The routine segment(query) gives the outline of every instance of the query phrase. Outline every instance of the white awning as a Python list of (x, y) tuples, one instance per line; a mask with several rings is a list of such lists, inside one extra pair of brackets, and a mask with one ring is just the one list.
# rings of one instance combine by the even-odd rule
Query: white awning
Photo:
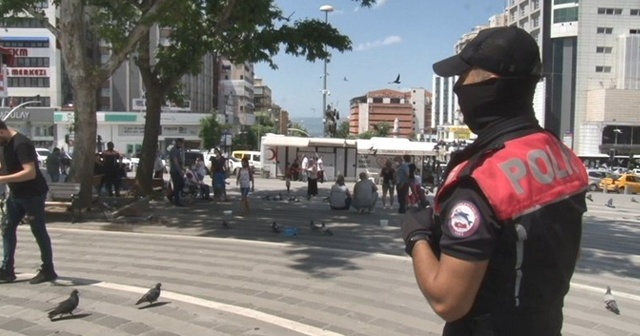
[(347, 139), (333, 138), (309, 138), (309, 146), (312, 147), (316, 146), (319, 147), (356, 147), (356, 140)]
[(271, 136), (272, 135), (264, 137), (263, 136), (262, 145), (275, 147), (276, 146), (300, 147), (309, 147), (309, 138), (300, 137), (282, 136), (275, 135)]
[(408, 139), (382, 138), (374, 138), (370, 140), (358, 140), (358, 153), (364, 155), (404, 155), (406, 154), (414, 156), (431, 156), (436, 155), (435, 151), (433, 150), (435, 143), (417, 142), (409, 141)]

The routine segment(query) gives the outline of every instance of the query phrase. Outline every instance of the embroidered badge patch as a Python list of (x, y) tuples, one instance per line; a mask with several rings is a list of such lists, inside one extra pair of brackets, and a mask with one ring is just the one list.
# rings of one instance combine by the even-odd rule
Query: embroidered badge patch
[(480, 214), (476, 206), (470, 202), (461, 202), (454, 205), (450, 213), (449, 224), (451, 233), (457, 237), (464, 238), (471, 236), (478, 228), (480, 224), (481, 218)]

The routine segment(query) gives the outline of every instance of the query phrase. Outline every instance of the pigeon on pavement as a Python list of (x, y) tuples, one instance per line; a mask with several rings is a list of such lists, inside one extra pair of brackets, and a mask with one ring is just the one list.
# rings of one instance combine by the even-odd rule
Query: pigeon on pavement
[(314, 231), (316, 231), (321, 230), (325, 228), (325, 224), (326, 223), (322, 222), (321, 226), (319, 226), (315, 225), (313, 220), (311, 220), (310, 223), (310, 228)]
[(223, 227), (227, 229), (229, 229), (232, 227), (225, 221), (223, 221), (222, 224)]
[(56, 308), (48, 312), (48, 316), (51, 321), (54, 317), (59, 315), (61, 317), (66, 314), (73, 315), (73, 311), (78, 307), (79, 301), (78, 290), (74, 289), (71, 293), (69, 297), (65, 300), (59, 303)]
[(161, 283), (158, 283), (145, 294), (136, 302), (136, 306), (144, 302), (149, 302), (147, 303), (151, 304), (158, 300), (159, 297), (161, 293)]
[(273, 222), (271, 226), (274, 233), (281, 233), (282, 230), (280, 226), (275, 222)]
[(606, 206), (610, 208), (615, 208), (615, 205), (613, 205), (613, 200), (614, 199), (610, 198), (605, 205)]
[(633, 196), (631, 199), (631, 202), (635, 203), (639, 203), (638, 200), (636, 200)]
[(591, 194), (587, 194), (585, 197), (586, 199), (592, 202), (593, 202), (593, 199)]
[(612, 294), (610, 286), (607, 286), (606, 294), (605, 294), (604, 298), (605, 308), (610, 311), (616, 314), (616, 315), (620, 315), (620, 311), (618, 307), (617, 303)]

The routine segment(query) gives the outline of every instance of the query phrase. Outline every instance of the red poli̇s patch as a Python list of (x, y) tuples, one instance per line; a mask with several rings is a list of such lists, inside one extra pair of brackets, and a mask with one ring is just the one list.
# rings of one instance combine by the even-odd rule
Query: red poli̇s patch
[(475, 205), (470, 202), (464, 201), (455, 204), (450, 211), (449, 216), (448, 225), (452, 234), (457, 237), (461, 238), (465, 238), (473, 235), (481, 224), (481, 216), (479, 211)]

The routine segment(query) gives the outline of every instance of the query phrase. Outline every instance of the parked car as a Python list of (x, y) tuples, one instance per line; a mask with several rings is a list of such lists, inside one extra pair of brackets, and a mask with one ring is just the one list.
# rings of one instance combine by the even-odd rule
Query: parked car
[(596, 191), (601, 190), (600, 187), (600, 183), (603, 178), (607, 177), (608, 172), (601, 170), (590, 169), (586, 172), (588, 172), (589, 181), (589, 185), (588, 190), (591, 191)]
[(621, 193), (624, 193), (627, 188), (629, 193), (640, 193), (640, 177), (633, 174), (611, 174), (601, 180), (600, 186), (601, 190), (606, 188), (607, 191), (613, 191)]
[(36, 148), (36, 151), (38, 163), (40, 167), (44, 167), (46, 164), (46, 160), (49, 154), (51, 154), (51, 152), (49, 149), (43, 148)]

